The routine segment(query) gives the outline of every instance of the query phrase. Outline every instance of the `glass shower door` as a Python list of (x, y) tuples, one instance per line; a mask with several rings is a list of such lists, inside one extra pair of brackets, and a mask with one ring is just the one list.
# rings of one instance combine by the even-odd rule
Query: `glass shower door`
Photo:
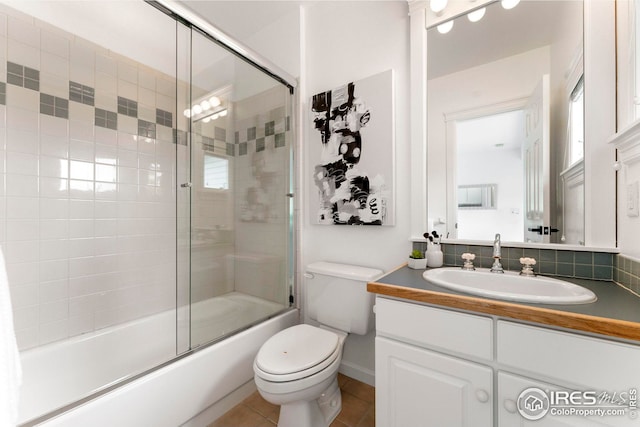
[[(181, 224), (186, 225), (188, 208), (190, 269), (189, 306), (190, 348), (222, 338), (263, 320), (289, 307), (289, 258), (291, 225), (290, 221), (291, 105), (291, 94), (289, 88), (196, 30), (192, 30), (190, 57), (191, 68), (189, 98), (180, 119), (188, 119), (189, 171), (188, 187), (178, 187)], [(179, 151), (179, 162), (186, 161)], [(182, 204), (189, 197), (190, 205)]]

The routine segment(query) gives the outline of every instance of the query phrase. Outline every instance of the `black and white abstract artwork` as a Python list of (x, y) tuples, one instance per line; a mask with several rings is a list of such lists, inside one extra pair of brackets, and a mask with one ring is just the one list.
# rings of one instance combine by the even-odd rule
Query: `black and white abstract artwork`
[(310, 197), (312, 222), (319, 224), (354, 225), (394, 225), (395, 219), (393, 198), (394, 170), (393, 73), (389, 70), (313, 96), (311, 102), (313, 126), (309, 149), (311, 161), (315, 163), (313, 181), (318, 197)]

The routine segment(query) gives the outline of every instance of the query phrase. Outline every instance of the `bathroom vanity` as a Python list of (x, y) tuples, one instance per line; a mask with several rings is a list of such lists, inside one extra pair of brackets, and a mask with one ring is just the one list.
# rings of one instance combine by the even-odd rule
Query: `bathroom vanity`
[[(640, 358), (640, 299), (614, 283), (580, 280), (575, 282), (594, 291), (600, 299), (592, 304), (568, 305), (550, 305), (515, 303), (471, 296), (446, 290), (425, 281), (420, 272), (403, 267), (368, 285), (368, 291), (376, 293), (376, 422), (380, 427), (441, 426), (508, 427), (529, 425), (546, 426), (639, 426), (640, 418), (631, 419), (629, 405), (640, 385), (640, 371), (636, 368)], [(627, 414), (619, 416), (565, 416), (548, 413), (536, 421), (526, 419), (518, 409), (518, 400), (523, 390), (537, 388), (552, 396), (572, 396), (568, 406), (587, 409), (602, 408), (615, 410), (625, 407)], [(548, 391), (566, 391), (579, 393), (553, 394)]]

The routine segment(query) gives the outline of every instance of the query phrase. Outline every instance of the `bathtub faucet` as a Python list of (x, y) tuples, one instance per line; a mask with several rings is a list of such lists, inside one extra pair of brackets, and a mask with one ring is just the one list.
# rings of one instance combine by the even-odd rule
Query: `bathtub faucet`
[(497, 233), (494, 240), (493, 247), (493, 254), (494, 262), (489, 272), (496, 273), (504, 273), (503, 267), (500, 262), (501, 256), (501, 237), (499, 233)]

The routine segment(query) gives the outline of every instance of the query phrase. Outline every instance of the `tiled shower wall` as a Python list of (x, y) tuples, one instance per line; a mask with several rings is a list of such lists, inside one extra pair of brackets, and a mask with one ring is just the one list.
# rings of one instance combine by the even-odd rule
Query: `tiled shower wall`
[(175, 79), (12, 10), (3, 7), (0, 11), (0, 223), (0, 242), (6, 259), (18, 341), (21, 350), (97, 329), (175, 306), (175, 247), (176, 243), (175, 146), (172, 128), (175, 124)]

